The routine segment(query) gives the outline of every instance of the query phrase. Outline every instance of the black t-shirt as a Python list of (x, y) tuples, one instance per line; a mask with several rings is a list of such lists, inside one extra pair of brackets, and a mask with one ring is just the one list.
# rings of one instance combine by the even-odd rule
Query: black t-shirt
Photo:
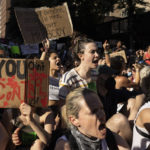
[(121, 89), (113, 89), (108, 91), (105, 97), (104, 97), (100, 95), (99, 95), (104, 107), (105, 115), (106, 113), (106, 118), (107, 120), (117, 112), (117, 104), (122, 102), (126, 102), (129, 98), (132, 98), (137, 97), (135, 96), (141, 93), (140, 91), (129, 91), (124, 88)]
[(2, 119), (2, 115), (4, 111), (4, 108), (0, 108), (0, 121)]

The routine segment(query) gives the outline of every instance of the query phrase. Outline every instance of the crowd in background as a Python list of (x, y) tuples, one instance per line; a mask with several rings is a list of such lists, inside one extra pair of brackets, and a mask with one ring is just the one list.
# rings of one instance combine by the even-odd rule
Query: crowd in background
[[(58, 50), (58, 46), (52, 46), (52, 41), (45, 39), (39, 46), (38, 53), (22, 55), (21, 52), (17, 53), (12, 53), (12, 48), (8, 46), (5, 42), (0, 42), (0, 58), (22, 58), (33, 59), (48, 60), (50, 64), (49, 73), (49, 99), (47, 108), (36, 108), (25, 103), (22, 103), (18, 109), (6, 109), (0, 108), (0, 146), (2, 150), (7, 149), (13, 150), (14, 149), (49, 150), (53, 149), (58, 150), (68, 150), (72, 149), (87, 150), (125, 150), (129, 149), (136, 150), (141, 150), (150, 149), (150, 119), (149, 115), (150, 107), (150, 54), (150, 46), (148, 45), (144, 50), (140, 49), (135, 51), (129, 51), (122, 41), (117, 41), (115, 46), (110, 45), (109, 41), (105, 40), (100, 48), (94, 40), (88, 38), (87, 36), (76, 33), (69, 40), (67, 39), (64, 45)], [(124, 49), (127, 59), (127, 63), (122, 56), (109, 57), (114, 53), (122, 51)]]

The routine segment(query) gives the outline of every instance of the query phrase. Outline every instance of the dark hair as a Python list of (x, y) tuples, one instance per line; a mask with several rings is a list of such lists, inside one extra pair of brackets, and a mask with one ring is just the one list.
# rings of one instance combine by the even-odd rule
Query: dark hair
[(117, 73), (117, 75), (121, 73), (123, 66), (125, 62), (122, 56), (114, 56), (116, 57), (112, 57), (111, 60), (111, 67), (114, 71), (116, 75)]
[(146, 48), (146, 52), (150, 46), (149, 44)]
[(74, 51), (76, 54), (81, 53), (85, 52), (83, 51), (85, 47), (86, 44), (94, 42), (94, 40), (88, 38), (82, 37), (84, 38), (80, 37), (77, 39), (77, 40), (76, 44), (74, 48)]
[(46, 54), (45, 60), (49, 60), (49, 56), (50, 57), (52, 53), (54, 53), (58, 54), (59, 53), (55, 50), (49, 50)]
[(101, 74), (106, 74), (113, 75), (114, 74), (114, 70), (110, 67), (109, 67), (106, 65), (102, 65), (98, 66), (98, 72), (99, 76)]

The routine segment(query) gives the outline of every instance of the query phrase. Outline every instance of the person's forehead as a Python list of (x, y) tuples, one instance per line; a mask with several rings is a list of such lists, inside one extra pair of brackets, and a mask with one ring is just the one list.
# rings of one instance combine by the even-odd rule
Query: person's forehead
[(86, 96), (82, 97), (80, 101), (79, 102), (80, 107), (81, 105), (81, 109), (86, 107), (87, 105), (88, 108), (98, 106), (102, 107), (103, 106), (100, 100), (96, 94), (97, 93), (93, 94), (95, 93), (92, 93), (88, 94)]
[(51, 57), (58, 56), (58, 54), (54, 52), (52, 53), (51, 53), (50, 57), (51, 55)]
[(85, 44), (85, 49), (89, 49), (89, 50), (93, 49), (97, 49), (97, 47), (96, 43), (92, 42)]

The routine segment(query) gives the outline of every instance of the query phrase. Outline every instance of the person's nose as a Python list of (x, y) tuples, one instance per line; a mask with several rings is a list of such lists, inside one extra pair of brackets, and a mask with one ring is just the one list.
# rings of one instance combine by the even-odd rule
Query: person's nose
[(95, 57), (99, 57), (99, 55), (97, 51), (95, 53)]
[(58, 56), (57, 61), (60, 61), (60, 58)]

